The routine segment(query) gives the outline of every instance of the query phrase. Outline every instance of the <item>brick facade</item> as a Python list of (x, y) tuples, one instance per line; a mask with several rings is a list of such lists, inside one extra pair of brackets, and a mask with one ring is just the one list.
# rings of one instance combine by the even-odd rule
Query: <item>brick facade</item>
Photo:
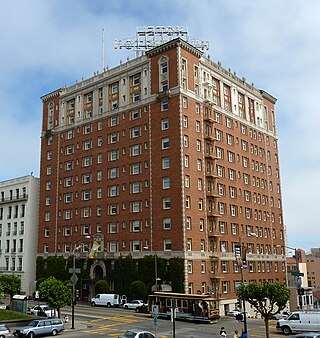
[[(235, 261), (234, 245), (243, 243), (247, 251), (248, 268), (243, 275), (246, 281), (258, 281), (266, 278), (276, 281), (285, 281), (285, 256), (280, 247), (284, 245), (285, 228), (282, 215), (278, 145), (275, 117), (275, 100), (271, 95), (248, 84), (202, 55), (200, 51), (180, 39), (176, 39), (147, 52), (142, 56), (69, 87), (60, 89), (43, 97), (43, 125), (42, 129), (39, 239), (38, 255), (62, 254), (69, 255), (73, 250), (73, 243), (86, 235), (100, 234), (101, 247), (99, 255), (105, 259), (131, 253), (136, 258), (154, 251), (163, 258), (180, 257), (185, 259), (185, 292), (212, 292), (223, 311), (233, 308), (236, 301), (235, 290), (242, 277)], [(246, 236), (254, 231), (257, 237)]]

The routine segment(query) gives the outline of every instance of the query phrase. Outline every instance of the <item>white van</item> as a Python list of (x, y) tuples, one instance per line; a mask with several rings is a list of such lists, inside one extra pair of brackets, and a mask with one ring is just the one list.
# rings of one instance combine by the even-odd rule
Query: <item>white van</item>
[(280, 319), (277, 323), (276, 328), (282, 332), (287, 335), (294, 331), (310, 331), (308, 332), (320, 331), (320, 311), (300, 311), (298, 312), (293, 312), (285, 319)]
[(97, 294), (96, 296), (91, 299), (91, 305), (94, 306), (102, 306), (113, 307), (117, 307), (121, 304), (121, 300), (119, 295), (117, 294)]

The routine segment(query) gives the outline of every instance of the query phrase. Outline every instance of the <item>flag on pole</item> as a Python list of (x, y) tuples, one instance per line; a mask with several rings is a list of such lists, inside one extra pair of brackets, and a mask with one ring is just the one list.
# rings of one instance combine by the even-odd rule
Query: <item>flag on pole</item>
[(92, 259), (93, 257), (94, 259), (95, 253), (99, 248), (101, 246), (96, 240), (95, 242), (94, 240), (93, 245), (88, 255), (88, 258)]

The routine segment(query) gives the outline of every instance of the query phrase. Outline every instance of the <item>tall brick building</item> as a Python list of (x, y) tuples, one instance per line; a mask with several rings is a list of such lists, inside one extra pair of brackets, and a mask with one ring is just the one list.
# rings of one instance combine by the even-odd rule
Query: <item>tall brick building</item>
[(73, 244), (84, 236), (97, 234), (101, 245), (95, 265), (103, 268), (103, 260), (129, 254), (137, 258), (155, 253), (162, 258), (181, 257), (185, 263), (184, 289), (186, 293), (212, 293), (222, 311), (233, 309), (236, 302), (235, 290), (241, 281), (241, 273), (235, 259), (235, 246), (242, 243), (246, 251), (248, 268), (244, 270), (244, 281), (269, 279), (275, 281), (285, 281), (285, 257), (283, 249), (285, 234), (282, 211), (275, 109), (276, 99), (263, 90), (259, 90), (207, 58), (198, 49), (178, 38), (152, 49), (141, 56), (68, 87), (62, 88), (42, 97), (43, 105), (39, 239), (39, 255), (63, 254), (67, 256), (74, 251)]

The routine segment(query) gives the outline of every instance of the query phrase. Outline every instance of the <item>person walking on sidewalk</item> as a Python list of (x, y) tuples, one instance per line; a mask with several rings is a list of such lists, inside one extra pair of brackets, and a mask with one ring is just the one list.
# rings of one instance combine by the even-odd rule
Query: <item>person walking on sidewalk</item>
[(240, 338), (240, 336), (238, 330), (235, 330), (233, 337), (234, 338)]
[(220, 338), (224, 338), (227, 337), (227, 334), (224, 328), (225, 327), (221, 327), (220, 332)]
[(242, 330), (242, 334), (241, 334), (240, 338), (248, 338), (247, 332), (244, 330)]

